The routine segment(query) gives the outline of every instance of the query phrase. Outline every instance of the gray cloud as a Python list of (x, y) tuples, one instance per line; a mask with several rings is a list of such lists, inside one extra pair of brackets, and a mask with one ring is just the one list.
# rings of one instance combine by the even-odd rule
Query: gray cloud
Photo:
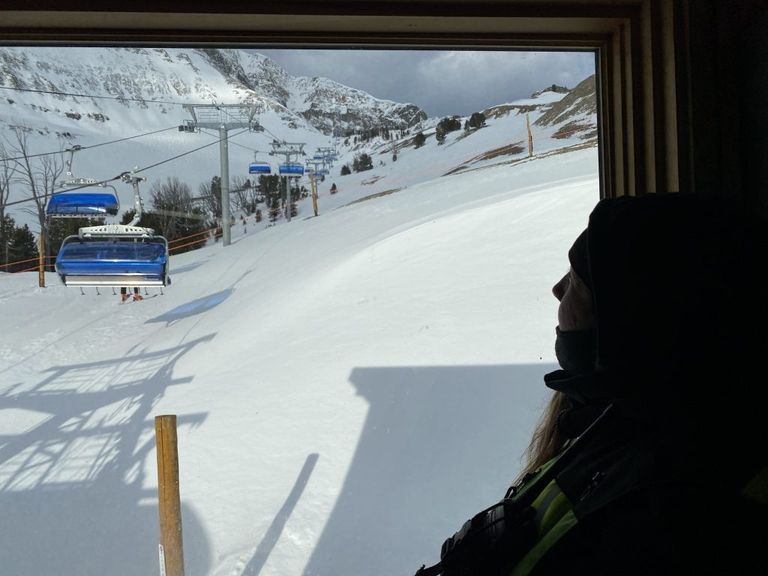
[(363, 90), (378, 98), (413, 103), (424, 109), (430, 116), (467, 115), (490, 106), (527, 97), (532, 93), (554, 83), (571, 87), (595, 72), (595, 58), (592, 52), (449, 51), (435, 50), (260, 50), (255, 50), (273, 60), (292, 75), (326, 77), (345, 85)]

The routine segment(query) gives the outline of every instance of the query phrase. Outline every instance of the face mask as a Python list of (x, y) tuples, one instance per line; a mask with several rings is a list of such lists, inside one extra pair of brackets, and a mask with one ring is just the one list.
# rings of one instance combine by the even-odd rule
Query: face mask
[(556, 326), (556, 336), (555, 349), (557, 360), (563, 370), (572, 375), (587, 373), (593, 371), (595, 362), (594, 334), (592, 329), (569, 331), (562, 331)]

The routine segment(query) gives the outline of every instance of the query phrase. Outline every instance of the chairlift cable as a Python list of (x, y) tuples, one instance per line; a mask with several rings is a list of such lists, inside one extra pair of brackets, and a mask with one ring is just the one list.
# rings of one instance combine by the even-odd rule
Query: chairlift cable
[[(136, 169), (134, 172), (142, 172), (158, 166), (172, 161), (200, 150), (209, 147), (222, 141), (222, 138), (218, 138), (214, 141), (209, 143), (167, 159), (148, 166)], [(248, 131), (248, 129), (245, 129), (240, 132), (237, 132), (229, 137), (234, 137)]]
[[(220, 138), (214, 141), (183, 153), (148, 166), (138, 168), (132, 171), (125, 171), (112, 178), (88, 183), (83, 185), (68, 188), (64, 190), (52, 192), (51, 196), (67, 192), (73, 192), (78, 190), (95, 186), (102, 186), (111, 182), (121, 180), (124, 174), (128, 174), (132, 172), (136, 173), (145, 171), (175, 160), (218, 143), (222, 140)], [(6, 203), (5, 206), (12, 206), (28, 202), (36, 201), (36, 198), (32, 197), (24, 199)], [(248, 131), (248, 129), (245, 129), (240, 132), (233, 134), (236, 136)]]
[(119, 139), (112, 141), (82, 147), (81, 150), (103, 146), (121, 142), (145, 136), (152, 135), (163, 132), (171, 130), (177, 130), (178, 128), (176, 124), (174, 126), (156, 130), (154, 131), (132, 136)]
[[(178, 126), (174, 125), (174, 126), (140, 134), (122, 138), (116, 140), (85, 146), (81, 146), (77, 151), (81, 151), (102, 146), (109, 145), (145, 136), (151, 135), (170, 130), (176, 130)], [(61, 154), (67, 151), (67, 149), (63, 150), (27, 155), (26, 158), (32, 158), (50, 155)], [(4, 162), (7, 161), (16, 161), (24, 159), (26, 156), (21, 156), (12, 158), (0, 157), (0, 161)]]
[(126, 101), (144, 103), (151, 103), (173, 105), (184, 105), (184, 102), (179, 102), (160, 100), (126, 97), (118, 96), (98, 95), (78, 93), (72, 93), (59, 91), (24, 88), (5, 86), (0, 86), (0, 89), (21, 92), (26, 92), (64, 96), (111, 100)]
[[(236, 142), (228, 142), (234, 145), (248, 150), (252, 152), (256, 151), (252, 148)], [(203, 133), (207, 135), (219, 139), (218, 135), (208, 131), (203, 128), (198, 129)], [(227, 137), (230, 138), (239, 135), (245, 132), (244, 130), (243, 132), (239, 132)]]

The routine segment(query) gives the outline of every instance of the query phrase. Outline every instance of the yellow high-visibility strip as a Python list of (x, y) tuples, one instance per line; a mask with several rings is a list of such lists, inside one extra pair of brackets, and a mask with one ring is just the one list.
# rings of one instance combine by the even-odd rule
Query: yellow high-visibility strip
[(551, 529), (547, 531), (527, 554), (516, 565), (508, 576), (528, 576), (536, 565), (557, 542), (561, 538), (579, 523), (572, 509), (569, 509), (556, 523)]

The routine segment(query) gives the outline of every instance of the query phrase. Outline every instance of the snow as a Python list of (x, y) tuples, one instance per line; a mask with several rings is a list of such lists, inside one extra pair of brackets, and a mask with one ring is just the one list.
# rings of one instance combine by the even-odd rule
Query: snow
[[(555, 367), (553, 344), (557, 304), (549, 289), (567, 268), (567, 250), (598, 198), (596, 147), (547, 155), (564, 142), (542, 139), (537, 158), (510, 163), (507, 156), (474, 163), (475, 170), (440, 176), (500, 142), (494, 131), (508, 130), (506, 142), (517, 140), (525, 117), (512, 116), (465, 139), (452, 132), (444, 145), (402, 150), (396, 163), (374, 154), (374, 171), (327, 179), (320, 185), (320, 216), (313, 218), (309, 198), (299, 203), (299, 216), (274, 226), (236, 223), (231, 246), (216, 244), (171, 258), (172, 285), (160, 296), (124, 304), (108, 290), (83, 296), (48, 274), (45, 289), (37, 287), (37, 274), (0, 275), (0, 543), (0, 563), (5, 574), (142, 576), (159, 573), (154, 416), (177, 414), (186, 575), (203, 576), (411, 574), (438, 559), (440, 544), (475, 512), (499, 499), (519, 469), (521, 456), (547, 395), (541, 376)], [(340, 193), (327, 193), (334, 180)]]
[(518, 105), (516, 106), (538, 105), (546, 103), (555, 103), (562, 99), (567, 93), (556, 92), (549, 90), (547, 90), (530, 98), (517, 100), (511, 104)]

